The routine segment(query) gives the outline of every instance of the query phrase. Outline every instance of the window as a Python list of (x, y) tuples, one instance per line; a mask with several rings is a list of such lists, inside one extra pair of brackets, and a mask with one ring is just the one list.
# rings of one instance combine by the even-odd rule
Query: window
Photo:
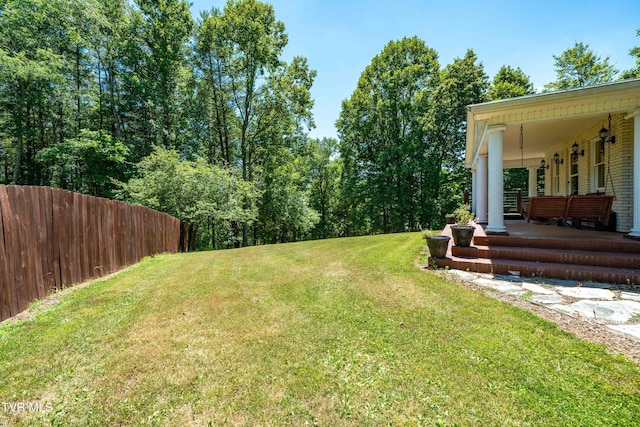
[(593, 192), (604, 192), (605, 186), (605, 162), (604, 147), (604, 143), (598, 139), (594, 144), (593, 157), (594, 161), (593, 170)]
[(560, 163), (556, 163), (554, 160), (553, 165), (553, 194), (560, 194)]
[(570, 195), (577, 195), (579, 190), (578, 183), (578, 176), (579, 178), (578, 171), (578, 165), (576, 161), (575, 165), (572, 161), (571, 165), (570, 174)]

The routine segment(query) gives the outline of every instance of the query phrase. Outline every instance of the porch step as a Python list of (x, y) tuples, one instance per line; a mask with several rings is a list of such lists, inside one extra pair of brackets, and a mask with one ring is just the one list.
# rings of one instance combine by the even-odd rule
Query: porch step
[[(541, 226), (514, 221), (507, 226), (510, 231), (510, 235), (486, 235), (483, 228), (477, 227), (471, 248), (451, 246), (445, 259), (434, 260), (437, 266), (485, 273), (508, 274), (515, 272), (522, 277), (535, 277), (553, 278), (583, 281), (594, 281), (633, 286), (640, 285), (640, 242), (624, 238), (621, 233), (598, 232), (586, 232), (565, 227)], [(451, 236), (450, 227), (446, 227), (442, 234)]]
[(483, 273), (502, 274), (508, 275), (516, 273), (521, 277), (540, 277), (582, 281), (592, 281), (634, 286), (640, 284), (640, 269), (631, 269), (581, 265), (570, 265), (555, 263), (517, 260), (511, 259), (496, 259), (451, 257), (451, 258), (435, 260), (437, 266), (443, 268), (447, 267), (462, 270), (466, 270)]
[(575, 240), (562, 238), (544, 237), (523, 237), (492, 235), (481, 235), (473, 237), (473, 245), (495, 247), (511, 247), (530, 248), (553, 249), (584, 251), (607, 252), (619, 253), (640, 254), (640, 242), (634, 240), (621, 238), (618, 240), (601, 240), (597, 239), (585, 240)]
[(596, 266), (614, 268), (620, 268), (633, 270), (640, 269), (640, 253), (618, 253), (598, 251), (569, 250), (561, 249), (538, 248), (507, 246), (480, 246), (464, 248), (454, 247), (450, 250), (453, 256), (470, 258), (503, 259), (552, 263), (587, 266)]

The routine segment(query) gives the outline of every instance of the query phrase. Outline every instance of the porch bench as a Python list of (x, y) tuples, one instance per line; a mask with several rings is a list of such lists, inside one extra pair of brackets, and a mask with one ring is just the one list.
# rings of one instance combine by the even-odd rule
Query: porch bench
[(566, 208), (565, 220), (571, 220), (580, 226), (580, 221), (585, 220), (593, 221), (597, 223), (601, 223), (606, 226), (609, 222), (612, 212), (613, 196), (604, 194), (592, 194), (588, 195), (574, 195), (569, 197)]
[(549, 219), (554, 218), (563, 219), (565, 215), (567, 200), (566, 196), (534, 196), (529, 198), (528, 206), (526, 208), (526, 218), (528, 223), (532, 219)]

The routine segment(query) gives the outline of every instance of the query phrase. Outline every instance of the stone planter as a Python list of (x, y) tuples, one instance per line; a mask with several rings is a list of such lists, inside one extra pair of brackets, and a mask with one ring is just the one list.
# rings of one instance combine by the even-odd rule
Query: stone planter
[(445, 258), (449, 245), (450, 237), (446, 236), (433, 236), (426, 238), (427, 244), (431, 258)]
[(455, 246), (462, 247), (470, 247), (472, 239), (474, 234), (475, 228), (474, 226), (455, 226), (454, 224), (451, 228)]

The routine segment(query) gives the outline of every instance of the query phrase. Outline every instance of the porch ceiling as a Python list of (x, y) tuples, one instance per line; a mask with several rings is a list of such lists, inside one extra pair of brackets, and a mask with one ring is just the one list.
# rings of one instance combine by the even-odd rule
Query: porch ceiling
[[(544, 157), (545, 153), (549, 151), (555, 146), (569, 140), (577, 134), (597, 124), (607, 125), (607, 117), (600, 113), (593, 116), (586, 116), (536, 122), (523, 123), (523, 147), (522, 154), (519, 146), (520, 138), (520, 124), (507, 124), (503, 136), (503, 157), (505, 161), (515, 160), (532, 158), (540, 160)], [(479, 153), (487, 154), (487, 146), (485, 143)], [(593, 134), (594, 138), (599, 135)]]
[[(487, 154), (487, 139), (486, 128), (492, 126), (505, 126), (503, 137), (503, 161), (526, 159), (538, 161), (555, 146), (569, 141), (579, 133), (595, 125), (606, 125), (608, 114), (630, 112), (640, 107), (640, 78), (589, 87), (522, 97), (468, 106), (467, 123), (466, 164), (471, 168), (480, 154)], [(522, 154), (519, 145), (521, 124), (523, 128), (524, 147)]]

